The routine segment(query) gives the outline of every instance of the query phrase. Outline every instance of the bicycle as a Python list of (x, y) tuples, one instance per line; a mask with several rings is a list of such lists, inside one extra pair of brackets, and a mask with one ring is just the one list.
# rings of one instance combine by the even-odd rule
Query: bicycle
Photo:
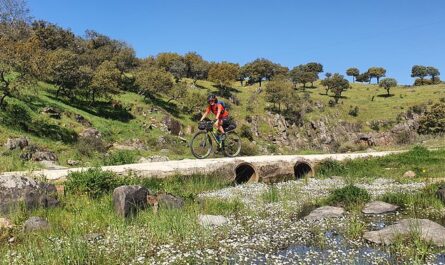
[(234, 157), (240, 154), (241, 148), (241, 139), (235, 131), (234, 133), (235, 126), (229, 125), (225, 131), (225, 135), (224, 139), (219, 140), (217, 136), (218, 132), (216, 128), (213, 127), (214, 121), (203, 121), (198, 124), (199, 131), (193, 136), (190, 145), (191, 151), (194, 156), (199, 159), (203, 159), (208, 157), (211, 153), (213, 149), (213, 140), (217, 145), (217, 149), (222, 150), (225, 155), (229, 157)]

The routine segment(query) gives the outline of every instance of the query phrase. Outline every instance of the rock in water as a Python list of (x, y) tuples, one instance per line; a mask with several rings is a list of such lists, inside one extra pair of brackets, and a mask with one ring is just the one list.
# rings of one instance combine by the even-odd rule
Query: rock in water
[(199, 215), (198, 217), (198, 221), (200, 224), (201, 225), (206, 227), (219, 226), (226, 224), (228, 221), (228, 219), (223, 216), (219, 215)]
[(328, 206), (324, 206), (318, 208), (314, 210), (307, 216), (303, 219), (311, 221), (324, 219), (329, 218), (335, 218), (342, 217), (345, 212), (344, 208), (338, 207)]
[(400, 221), (393, 225), (388, 226), (381, 230), (377, 231), (372, 231), (364, 233), (363, 237), (367, 240), (374, 243), (381, 244), (389, 245), (393, 243), (398, 236), (409, 236), (415, 233), (419, 235), (421, 239), (425, 241), (430, 242), (438, 246), (445, 246), (445, 227), (427, 219), (405, 219)]
[(13, 175), (0, 175), (0, 213), (7, 213), (22, 203), (29, 209), (39, 207), (39, 206), (46, 207), (54, 206), (58, 204), (57, 195), (57, 191), (54, 185), (37, 181), (23, 176)]
[(390, 204), (385, 202), (379, 201), (372, 201), (374, 202), (367, 203), (362, 211), (365, 214), (381, 214), (388, 213), (396, 211), (399, 207), (400, 206)]
[(140, 186), (120, 186), (113, 191), (113, 202), (115, 210), (117, 214), (123, 217), (129, 217), (135, 215), (139, 209), (145, 209), (147, 206), (147, 197), (150, 193), (149, 190), (144, 187)]
[(24, 230), (25, 232), (29, 232), (33, 231), (49, 229), (50, 227), (48, 221), (40, 217), (30, 217), (29, 219), (25, 221), (24, 226)]

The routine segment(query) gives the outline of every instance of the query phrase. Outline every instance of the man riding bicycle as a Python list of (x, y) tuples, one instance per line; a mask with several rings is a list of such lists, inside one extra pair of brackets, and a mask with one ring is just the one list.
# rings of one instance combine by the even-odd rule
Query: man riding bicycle
[(225, 108), (222, 102), (218, 102), (217, 97), (214, 95), (210, 95), (207, 100), (208, 101), (208, 105), (200, 121), (202, 121), (207, 117), (210, 112), (212, 112), (215, 116), (216, 122), (215, 120), (214, 127), (217, 128), (221, 133), (221, 139), (223, 140), (225, 137), (225, 132), (223, 126), (229, 123), (229, 114), (227, 110)]

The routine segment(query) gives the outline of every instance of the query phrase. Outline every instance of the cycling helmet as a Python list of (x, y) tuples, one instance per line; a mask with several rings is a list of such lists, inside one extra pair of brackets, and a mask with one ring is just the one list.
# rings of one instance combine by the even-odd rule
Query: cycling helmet
[(216, 95), (212, 94), (208, 96), (207, 101), (210, 103), (212, 101), (216, 102), (217, 100), (217, 99)]

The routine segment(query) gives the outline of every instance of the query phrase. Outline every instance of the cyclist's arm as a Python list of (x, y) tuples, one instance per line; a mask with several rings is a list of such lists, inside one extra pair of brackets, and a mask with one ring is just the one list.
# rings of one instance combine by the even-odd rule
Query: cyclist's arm
[(201, 121), (202, 121), (206, 118), (210, 111), (210, 109), (208, 106), (205, 112), (200, 120)]

